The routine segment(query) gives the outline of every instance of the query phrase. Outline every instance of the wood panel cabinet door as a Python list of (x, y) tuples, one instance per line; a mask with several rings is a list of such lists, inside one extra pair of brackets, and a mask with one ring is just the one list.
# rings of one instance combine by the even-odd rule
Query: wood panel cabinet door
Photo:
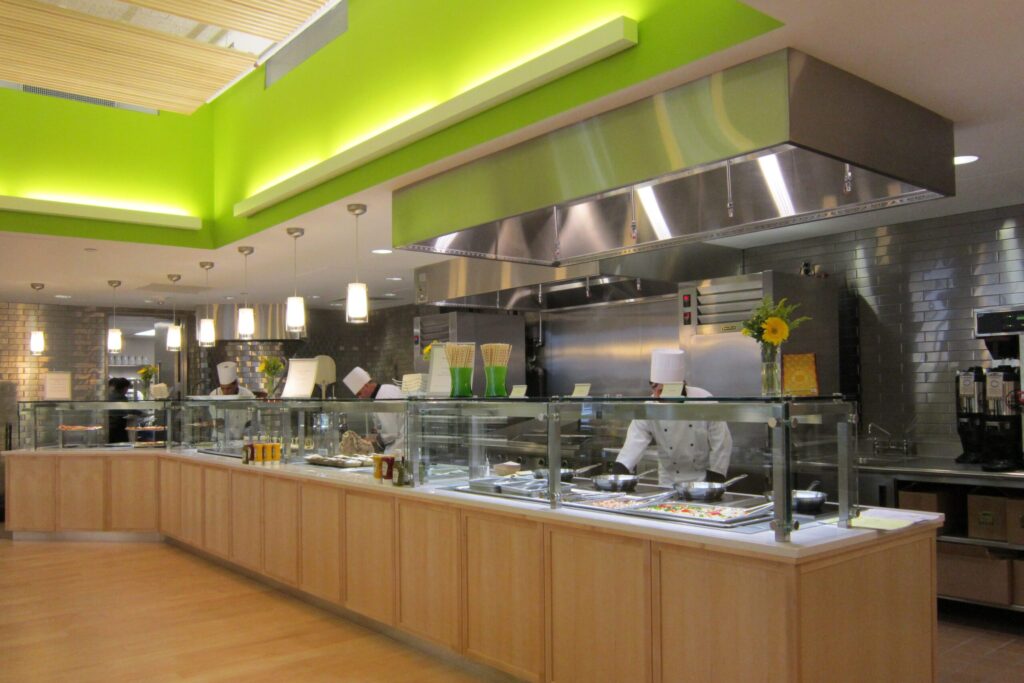
[(56, 531), (56, 458), (51, 456), (19, 456), (6, 457), (6, 528), (10, 531), (26, 531), (49, 532)]
[[(654, 556), (657, 577), (655, 611), (656, 659), (661, 681), (700, 680), (760, 681), (793, 681), (797, 675), (787, 666), (792, 660), (790, 617), (795, 601), (793, 567), (716, 554), (700, 549), (658, 546)], [(698, 615), (713, 614), (713, 618), (694, 618)]]
[(231, 537), (230, 472), (223, 468), (203, 467), (203, 548), (209, 552), (225, 557), (229, 556), (231, 548)]
[[(466, 654), (493, 667), (501, 669), (525, 680), (542, 681), (545, 675), (545, 622), (544, 541), (541, 524), (486, 513), (463, 512), (465, 567), (465, 612)], [(585, 651), (589, 656), (594, 643)]]
[(301, 573), (299, 585), (302, 590), (335, 603), (341, 603), (342, 519), (343, 494), (340, 489), (312, 484), (301, 484)]
[(181, 536), (181, 474), (179, 462), (160, 458), (159, 463), (159, 529), (161, 533), (176, 538)]
[(201, 466), (188, 463), (180, 463), (180, 508), (181, 528), (180, 537), (182, 541), (196, 547), (202, 547), (203, 521), (203, 472)]
[(299, 576), (299, 529), (300, 507), (299, 486), (297, 482), (271, 476), (262, 477), (264, 510), (263, 521), (263, 571), (272, 578), (293, 585), (297, 585)]
[(156, 457), (110, 457), (109, 461), (110, 473), (110, 529), (121, 531), (152, 532), (158, 529), (158, 465)]
[(549, 529), (549, 596), (551, 608), (551, 645), (552, 681), (557, 683), (578, 682), (613, 682), (634, 683), (651, 680), (652, 668), (650, 544), (645, 541), (603, 533), (594, 533), (555, 527)]
[(459, 520), (457, 511), (449, 507), (409, 501), (398, 501), (398, 569), (399, 583), (398, 626), (455, 650), (460, 649), (460, 625), (461, 603)]
[(344, 521), (345, 537), (345, 607), (387, 625), (395, 625), (396, 564), (395, 559), (395, 511), (393, 496), (346, 492)]
[(99, 531), (107, 528), (106, 517), (107, 478), (106, 474), (107, 458), (96, 456), (65, 456), (58, 459), (58, 482), (57, 529), (72, 531)]
[(254, 473), (231, 472), (231, 542), (230, 559), (245, 567), (258, 572), (262, 570), (262, 548), (263, 536), (262, 519), (263, 515), (262, 488), (260, 476)]

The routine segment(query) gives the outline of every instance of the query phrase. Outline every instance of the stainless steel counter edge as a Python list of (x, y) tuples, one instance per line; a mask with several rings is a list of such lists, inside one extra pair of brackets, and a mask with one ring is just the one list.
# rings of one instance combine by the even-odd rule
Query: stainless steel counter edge
[(553, 510), (545, 506), (528, 502), (479, 497), (429, 486), (399, 487), (380, 483), (365, 475), (349, 473), (341, 470), (294, 463), (243, 464), (240, 460), (204, 454), (188, 449), (155, 450), (144, 453), (97, 449), (90, 451), (8, 451), (7, 456), (126, 455), (148, 455), (317, 483), (327, 483), (362, 492), (398, 496), (420, 501), (456, 505), (486, 512), (512, 514), (549, 523), (596, 528), (682, 545), (704, 547), (727, 553), (768, 557), (775, 560), (802, 561), (863, 545), (879, 539), (917, 532), (925, 528), (938, 529), (943, 519), (941, 514), (919, 513), (922, 521), (902, 531), (883, 532), (861, 529), (848, 529), (827, 525), (820, 525), (794, 532), (789, 543), (777, 543), (771, 531), (752, 534), (629, 517), (617, 518), (614, 514), (566, 508)]

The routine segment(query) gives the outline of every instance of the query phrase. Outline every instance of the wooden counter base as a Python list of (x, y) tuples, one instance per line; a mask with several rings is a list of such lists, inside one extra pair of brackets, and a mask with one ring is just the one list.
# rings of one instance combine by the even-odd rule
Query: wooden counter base
[(658, 535), (528, 514), (454, 497), (435, 498), (391, 487), (375, 487), (172, 452), (132, 454), (7, 453), (8, 528), (18, 534), (83, 532), (91, 525), (113, 531), (115, 519), (154, 526), (134, 532), (159, 532), (175, 542), (301, 595), (528, 681), (847, 681), (896, 680), (911, 683), (935, 680), (935, 534), (941, 518), (898, 532), (872, 535), (824, 553), (773, 557)]

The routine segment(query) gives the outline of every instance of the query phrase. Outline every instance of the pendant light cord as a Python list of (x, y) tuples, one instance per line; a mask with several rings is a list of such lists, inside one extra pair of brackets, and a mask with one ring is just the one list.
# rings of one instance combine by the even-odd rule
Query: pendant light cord
[(360, 282), (359, 264), (360, 258), (359, 253), (359, 214), (355, 214), (355, 266), (356, 282)]
[(297, 296), (297, 243), (298, 239), (297, 237), (293, 237), (293, 296)]
[(243, 295), (244, 307), (248, 309), (248, 301), (247, 268), (248, 254), (243, 254), (244, 260), (243, 286), (244, 288)]

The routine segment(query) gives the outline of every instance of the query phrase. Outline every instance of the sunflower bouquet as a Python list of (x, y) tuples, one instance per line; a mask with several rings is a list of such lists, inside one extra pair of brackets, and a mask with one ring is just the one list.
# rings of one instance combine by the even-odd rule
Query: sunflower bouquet
[(753, 338), (760, 344), (762, 364), (762, 394), (768, 396), (781, 396), (781, 372), (779, 366), (779, 347), (789, 338), (790, 332), (811, 318), (804, 316), (794, 318), (793, 314), (800, 304), (788, 304), (786, 298), (780, 299), (776, 304), (771, 297), (765, 297), (759, 306), (753, 310), (750, 317), (742, 325), (742, 334)]
[(273, 356), (262, 356), (257, 369), (263, 376), (263, 380), (264, 388), (268, 395), (272, 395), (277, 384), (277, 380), (285, 371), (285, 361), (279, 357)]

